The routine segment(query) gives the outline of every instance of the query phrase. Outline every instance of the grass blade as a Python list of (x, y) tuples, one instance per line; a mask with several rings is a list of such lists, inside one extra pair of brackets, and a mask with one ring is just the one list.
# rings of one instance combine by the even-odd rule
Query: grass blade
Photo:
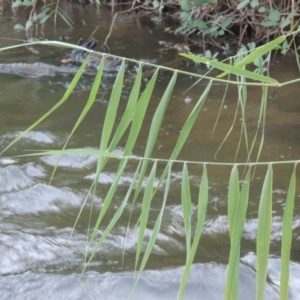
[[(88, 100), (79, 117), (70, 134), (63, 148), (64, 150), (70, 139), (87, 114), (94, 103), (100, 86), (104, 68), (104, 58), (101, 62), (100, 66), (95, 78)], [(105, 149), (101, 149), (101, 151), (107, 150)]]
[(85, 68), (88, 61), (88, 56), (87, 58), (83, 63), (75, 75), (61, 100), (56, 104), (47, 112), (39, 119), (25, 130), (0, 153), (1, 156), (8, 148), (9, 148), (28, 133), (29, 132), (44, 120), (58, 108), (67, 100), (73, 91), (77, 84), (80, 78), (83, 73)]
[(232, 235), (234, 226), (233, 226), (235, 214), (238, 203), (240, 196), (239, 179), (239, 175), (237, 165), (234, 165), (233, 169), (232, 169), (230, 178), (229, 182), (228, 195), (228, 214), (229, 230), (230, 236), (232, 239)]
[(250, 179), (250, 168), (248, 171), (245, 178), (242, 188), (241, 193), (237, 193), (236, 188), (237, 171), (233, 169), (231, 178), (230, 182), (233, 186), (230, 187), (231, 191), (230, 196), (234, 197), (239, 195), (238, 199), (228, 199), (229, 202), (232, 202), (230, 206), (235, 206), (230, 208), (232, 214), (234, 214), (234, 219), (232, 220), (231, 231), (230, 237), (231, 243), (230, 253), (227, 273), (227, 277), (224, 298), (226, 300), (233, 300), (237, 299), (239, 284), (239, 270), (240, 250), (242, 234), (244, 226), (248, 204), (249, 195)]
[(143, 164), (141, 169), (141, 173), (139, 179), (136, 189), (134, 197), (135, 198), (137, 197), (140, 191), (149, 162), (146, 158), (150, 158), (158, 136), (165, 113), (167, 107), (173, 91), (176, 82), (177, 76), (177, 72), (175, 72), (168, 85), (156, 110), (152, 120), (150, 128), (145, 151), (144, 156), (145, 160), (143, 160)]
[[(101, 209), (100, 213), (98, 217), (92, 234), (89, 241), (88, 248), (89, 248), (91, 244), (94, 240), (97, 232), (102, 221), (109, 207), (117, 189), (119, 182), (120, 179), (127, 164), (127, 159), (122, 159), (118, 170), (116, 174), (115, 179), (112, 184), (103, 202), (103, 205)], [(97, 180), (97, 178), (94, 179)]]
[[(262, 46), (255, 48), (255, 50), (251, 51), (251, 53), (243, 58), (243, 59), (236, 64), (234, 65), (237, 67), (242, 67), (249, 64), (253, 62), (257, 59), (261, 58), (261, 57), (275, 48), (285, 40), (285, 36), (281, 36), (277, 38)], [(221, 78), (227, 75), (228, 73), (229, 72), (225, 72), (221, 74), (216, 77)]]
[[(134, 188), (136, 183), (136, 179), (139, 173), (140, 165), (139, 165), (136, 171), (131, 184), (122, 203), (119, 207), (114, 215), (111, 219), (110, 223), (109, 224), (104, 231), (101, 237), (97, 243), (92, 254), (86, 262), (86, 267), (91, 262), (96, 252), (100, 247), (105, 240), (107, 236), (120, 218), (121, 217), (125, 207)], [(100, 225), (100, 223), (97, 219), (97, 223), (94, 230), (94, 236)], [(115, 186), (111, 188), (114, 195), (115, 191), (116, 185), (112, 184)], [(124, 165), (128, 163), (127, 162), (126, 159)], [(89, 245), (92, 244), (90, 240)], [(97, 228), (97, 226), (99, 222), (99, 226)]]
[(139, 271), (139, 273), (136, 279), (136, 283), (137, 283), (141, 276), (153, 248), (156, 240), (158, 236), (161, 225), (162, 220), (164, 211), (168, 196), (170, 187), (171, 179), (172, 161), (168, 164), (168, 174), (164, 191), (164, 195), (162, 204), (161, 209), (158, 216), (156, 221), (149, 241), (143, 257)]
[[(184, 145), (189, 134), (199, 114), (208, 94), (212, 85), (212, 81), (210, 81), (207, 85), (206, 89), (204, 91), (186, 121), (180, 133), (173, 151), (170, 157), (170, 160), (176, 160), (181, 150)], [(165, 169), (159, 180), (158, 187), (161, 183), (165, 178), (167, 174), (167, 168), (165, 168)], [(158, 188), (156, 188), (154, 192), (154, 194), (155, 194)]]
[(246, 70), (241, 67), (234, 66), (227, 64), (219, 62), (202, 57), (196, 56), (197, 55), (186, 54), (182, 53), (184, 54), (179, 54), (194, 61), (206, 64), (208, 63), (213, 67), (224, 71), (228, 73), (235, 74), (235, 75), (243, 77), (262, 82), (266, 83), (275, 84), (279, 84), (277, 80), (274, 79), (267, 76), (262, 75)]
[(131, 152), (133, 148), (139, 133), (141, 129), (144, 118), (149, 102), (151, 98), (154, 87), (157, 77), (158, 72), (156, 69), (156, 71), (147, 85), (138, 102), (136, 108), (135, 112), (133, 117), (132, 124), (128, 138), (125, 147), (124, 151), (124, 155), (129, 155)]
[[(98, 92), (101, 81), (104, 68), (105, 59), (102, 59), (99, 69), (97, 73), (90, 93), (89, 98), (78, 119), (67, 139), (62, 149), (63, 150), (65, 149), (69, 141), (87, 114), (94, 103), (96, 96)], [(60, 160), (61, 156), (59, 156), (56, 163), (55, 167), (54, 167), (50, 181), (51, 182), (56, 171), (58, 164)], [(104, 151), (107, 149), (100, 149), (100, 151)]]
[(212, 81), (210, 81), (207, 85), (200, 98), (186, 121), (181, 131), (173, 151), (171, 155), (170, 160), (172, 160), (176, 159), (186, 141), (187, 138), (195, 122), (204, 103), (212, 85)]
[(142, 209), (141, 214), (139, 219), (140, 221), (140, 226), (138, 239), (137, 244), (136, 254), (135, 265), (135, 269), (137, 269), (137, 267), (142, 248), (142, 244), (144, 239), (144, 235), (147, 225), (149, 216), (150, 206), (151, 202), (153, 198), (152, 194), (155, 177), (157, 164), (157, 161), (155, 161), (150, 174), (148, 180), (145, 190), (142, 205)]
[[(112, 90), (107, 110), (105, 116), (104, 124), (103, 125), (101, 138), (99, 147), (100, 151), (106, 151), (107, 147), (111, 134), (113, 126), (115, 122), (118, 107), (121, 95), (123, 84), (125, 65), (124, 59), (121, 65)], [(96, 178), (94, 182), (93, 181), (94, 187), (94, 191), (95, 191), (100, 174), (104, 167), (108, 159), (99, 156), (96, 173)], [(104, 67), (105, 55), (101, 61), (101, 67), (103, 72)]]
[(284, 300), (288, 299), (289, 289), (289, 274), (290, 254), (292, 242), (292, 228), (293, 218), (294, 204), (296, 185), (296, 170), (294, 169), (291, 177), (287, 195), (286, 202), (283, 219), (282, 237), (281, 250), (281, 267), (280, 290), (280, 300)]
[(208, 201), (208, 182), (206, 166), (204, 165), (203, 169), (203, 173), (200, 185), (198, 201), (197, 222), (193, 242), (190, 251), (188, 256), (187, 254), (187, 259), (183, 274), (181, 281), (180, 286), (177, 297), (178, 300), (184, 299), (185, 289), (188, 276), (190, 269), (194, 260), (195, 255), (198, 248), (199, 243), (200, 239), (203, 229), (205, 221), (207, 207)]
[(54, 155), (72, 154), (77, 155), (90, 155), (107, 157), (112, 158), (122, 158), (122, 156), (118, 154), (106, 151), (101, 151), (97, 149), (81, 148), (75, 149), (77, 148), (73, 149), (57, 150), (35, 151), (34, 153), (30, 153), (16, 156), (17, 157), (26, 157), (35, 156)]
[(140, 88), (141, 84), (142, 72), (142, 66), (140, 66), (131, 91), (127, 105), (124, 113), (119, 124), (108, 150), (112, 151), (116, 146), (125, 132), (129, 125), (132, 121), (136, 108)]
[(113, 126), (115, 122), (118, 107), (120, 99), (123, 86), (124, 73), (125, 69), (125, 64), (124, 60), (123, 60), (119, 71), (115, 82), (113, 88), (110, 98), (109, 103), (105, 117), (102, 133), (100, 145), (100, 150), (104, 150), (107, 148), (108, 142), (110, 138)]
[(188, 168), (186, 162), (184, 165), (182, 177), (181, 193), (181, 197), (183, 214), (184, 222), (184, 226), (186, 238), (186, 254), (188, 258), (190, 250), (191, 244), (191, 226), (192, 208), (191, 195), (190, 191), (189, 178)]
[(264, 298), (265, 288), (267, 276), (268, 263), (268, 259), (270, 243), (271, 226), (272, 218), (272, 187), (273, 175), (272, 166), (273, 165), (269, 164), (267, 172), (265, 178), (262, 190), (259, 207), (258, 218), (257, 243), (257, 265), (256, 288), (256, 300), (263, 300)]

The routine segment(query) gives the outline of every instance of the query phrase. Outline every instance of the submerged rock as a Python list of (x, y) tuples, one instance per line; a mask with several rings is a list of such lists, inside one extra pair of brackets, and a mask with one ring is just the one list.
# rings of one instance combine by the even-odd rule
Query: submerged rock
[[(69, 56), (69, 60), (70, 62), (79, 63), (83, 63), (87, 57), (88, 56), (89, 56), (87, 64), (90, 68), (98, 69), (102, 60), (102, 59), (105, 55), (105, 65), (104, 70), (107, 71), (116, 71), (120, 65), (122, 61), (118, 58), (113, 57), (97, 52), (90, 53), (83, 50), (73, 49)], [(94, 49), (96, 47), (97, 43), (94, 39), (89, 39), (88, 41), (83, 44), (81, 46), (90, 50)], [(82, 40), (79, 40), (79, 45), (81, 45)]]
[[(74, 66), (67, 65), (59, 66), (52, 65), (40, 62), (36, 63), (16, 63), (0, 64), (0, 73), (13, 74), (28, 77), (32, 77), (53, 76), (58, 73), (69, 74), (74, 74), (77, 72), (78, 68)], [(89, 68), (88, 72), (94, 69), (94, 73), (99, 67), (102, 59), (105, 55), (105, 65), (104, 70), (108, 72), (117, 71), (121, 61), (120, 59), (111, 57), (97, 52), (89, 54), (89, 52), (82, 50), (74, 49), (69, 56), (68, 62), (80, 64), (84, 62), (87, 57), (89, 56), (87, 65)], [(92, 50), (97, 44), (95, 40), (90, 39), (82, 45), (84, 47), (88, 49)]]
[(64, 73), (68, 74), (69, 73), (73, 74), (77, 72), (77, 68), (68, 66), (56, 66), (44, 63), (11, 63), (9, 64), (0, 64), (0, 73), (13, 74), (14, 74), (27, 77), (36, 77), (49, 76), (53, 76), (57, 73)]

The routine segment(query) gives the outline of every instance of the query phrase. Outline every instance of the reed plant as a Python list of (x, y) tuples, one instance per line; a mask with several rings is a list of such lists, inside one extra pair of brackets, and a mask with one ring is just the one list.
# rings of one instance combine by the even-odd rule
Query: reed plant
[[(122, 215), (126, 206), (135, 207), (138, 203), (142, 207), (138, 222), (138, 237), (136, 243), (135, 266), (136, 274), (135, 281), (136, 285), (145, 268), (159, 234), (172, 182), (171, 175), (175, 164), (182, 169), (181, 196), (183, 221), (186, 238), (186, 260), (177, 299), (184, 299), (186, 282), (198, 248), (201, 243), (201, 236), (205, 224), (209, 195), (209, 168), (214, 167), (228, 167), (232, 170), (228, 183), (228, 216), (230, 243), (230, 252), (228, 260), (227, 277), (223, 299), (238, 299), (241, 242), (248, 206), (251, 179), (257, 166), (264, 166), (266, 170), (260, 197), (256, 246), (257, 263), (256, 270), (256, 299), (263, 299), (266, 285), (272, 221), (273, 174), (274, 166), (281, 164), (293, 166), (288, 187), (282, 227), (280, 300), (288, 299), (290, 254), (292, 239), (292, 227), (296, 182), (296, 167), (300, 160), (261, 161), (260, 156), (264, 143), (264, 132), (268, 93), (271, 88), (283, 88), (288, 85), (298, 83), (300, 78), (281, 83), (267, 75), (271, 52), (285, 42), (285, 37), (281, 36), (261, 47), (239, 53), (228, 62), (219, 62), (190, 54), (183, 54), (185, 57), (201, 63), (209, 64), (212, 69), (220, 71), (218, 76), (209, 74), (201, 75), (123, 58), (112, 89), (102, 128), (98, 149), (68, 149), (68, 142), (93, 106), (103, 77), (105, 59), (103, 59), (94, 80), (88, 99), (64, 146), (60, 149), (25, 154), (27, 157), (41, 155), (62, 154), (66, 153), (95, 155), (99, 158), (95, 170), (96, 176), (83, 203), (83, 207), (89, 196), (96, 193), (99, 187), (98, 178), (110, 160), (119, 161), (115, 178), (109, 188), (96, 221), (92, 226), (84, 268), (90, 264), (95, 255)], [(241, 137), (237, 153), (243, 140), (247, 153), (245, 162), (236, 162), (234, 156), (232, 162), (181, 160), (179, 156), (212, 89), (214, 83), (236, 86), (238, 91), (237, 108), (241, 113), (242, 123)], [(178, 80), (178, 74), (208, 81), (206, 86), (181, 129), (176, 142), (169, 157), (164, 159), (156, 157), (153, 153), (166, 111)], [(160, 69), (170, 72), (171, 76), (150, 123), (149, 133), (144, 148), (144, 154), (140, 157), (132, 155), (142, 127), (146, 125), (145, 119)], [(120, 186), (120, 180), (130, 161), (136, 161), (136, 168), (131, 182), (120, 205), (106, 227), (100, 238), (97, 233)], [(262, 92), (260, 110), (257, 118), (258, 126), (254, 136), (250, 136), (247, 129), (247, 90), (250, 86), (260, 87)], [(0, 154), (4, 155), (5, 151), (66, 102), (84, 73), (86, 61), (79, 69), (62, 98), (56, 105), (26, 130)], [(125, 64), (128, 60), (138, 65), (126, 106), (120, 119), (116, 118), (121, 96), (124, 91)], [(148, 225), (149, 213), (154, 198), (159, 188), (164, 190), (160, 211), (154, 224), (151, 237), (146, 241), (144, 236)], [(202, 173), (197, 200), (192, 198), (189, 171), (193, 165), (201, 166)], [(142, 81), (144, 65), (154, 68), (154, 73), (145, 86)], [(196, 227), (192, 228), (192, 203), (197, 204)], [(57, 46), (71, 46), (65, 43), (46, 41), (38, 44)], [(122, 155), (115, 151), (121, 140), (126, 141)], [(246, 66), (259, 62), (256, 72), (248, 70)], [(164, 165), (163, 170), (158, 171), (158, 165)], [(72, 46), (87, 51), (79, 46)], [(0, 49), (4, 51), (12, 47)], [(230, 135), (230, 130), (224, 140)], [(259, 150), (254, 154), (254, 148)], [(146, 242), (146, 248), (142, 247)]]

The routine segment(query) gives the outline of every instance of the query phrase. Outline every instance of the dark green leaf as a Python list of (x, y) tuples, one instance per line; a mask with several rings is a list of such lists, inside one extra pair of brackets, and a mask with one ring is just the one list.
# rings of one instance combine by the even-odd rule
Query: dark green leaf
[(259, 5), (259, 1), (257, 0), (252, 0), (250, 5), (251, 5), (252, 8), (254, 8), (258, 6)]
[(281, 286), (280, 293), (280, 300), (284, 300), (289, 298), (289, 274), (290, 262), (291, 244), (292, 246), (293, 218), (294, 207), (296, 184), (296, 173), (294, 168), (294, 170), (291, 177), (285, 206), (283, 220), (282, 232), (281, 255), (281, 271), (280, 288)]
[(189, 54), (185, 54), (183, 53), (179, 55), (186, 57), (195, 61), (207, 64), (208, 63), (213, 67), (217, 68), (220, 70), (225, 71), (225, 74), (230, 73), (240, 76), (249, 78), (254, 80), (275, 84), (279, 84), (277, 83), (279, 82), (272, 78), (254, 73), (249, 71), (245, 70), (241, 67), (234, 66), (219, 62), (213, 60), (209, 60), (206, 58), (193, 55)]
[(269, 15), (269, 19), (272, 21), (277, 22), (280, 20), (280, 12), (278, 10), (274, 9), (270, 9)]
[(218, 30), (219, 28), (219, 26), (214, 26), (210, 27), (207, 31), (208, 33), (212, 33)]
[(260, 7), (258, 10), (258, 12), (262, 13), (266, 12), (266, 8), (264, 7)]
[(270, 27), (274, 26), (278, 24), (276, 21), (268, 20), (269, 21), (264, 21), (260, 24), (264, 27)]
[(26, 6), (28, 7), (33, 5), (33, 2), (29, 0), (26, 0), (22, 1), (18, 0), (12, 4), (12, 8), (15, 8), (21, 6)]
[(222, 26), (222, 29), (226, 29), (232, 22), (233, 18), (231, 17), (228, 18), (223, 22), (221, 26)]
[(236, 167), (234, 167), (231, 174), (230, 183), (230, 193), (227, 195), (233, 198), (228, 200), (230, 203), (230, 208), (228, 205), (228, 218), (230, 215), (230, 220), (229, 224), (230, 228), (230, 236), (231, 246), (229, 259), (229, 263), (227, 275), (227, 279), (224, 298), (226, 300), (233, 300), (237, 299), (238, 290), (239, 282), (239, 265), (240, 255), (241, 239), (245, 221), (248, 204), (250, 183), (250, 168), (247, 172), (242, 188), (241, 193), (239, 190), (238, 176)]
[(180, 18), (185, 21), (190, 18), (190, 14), (189, 13), (184, 11), (184, 13), (183, 11), (180, 15)]
[(256, 250), (257, 254), (257, 258), (256, 291), (256, 299), (264, 299), (265, 290), (267, 277), (268, 265), (268, 260), (270, 244), (271, 229), (272, 217), (272, 190), (273, 174), (272, 165), (270, 164), (267, 171), (264, 182), (259, 203), (258, 222)]
[(26, 23), (25, 28), (26, 31), (30, 30), (32, 28), (33, 24), (34, 23), (30, 20), (29, 19)]
[(24, 30), (24, 26), (23, 26), (20, 24), (16, 24), (14, 27), (15, 30)]
[(281, 23), (280, 27), (283, 28), (287, 27), (286, 26), (290, 25), (291, 21), (291, 19), (294, 15), (296, 13), (292, 12), (285, 18), (285, 20)]
[(244, 0), (240, 2), (237, 6), (237, 10), (239, 10), (243, 8), (248, 4), (249, 4), (250, 0)]
[(18, 7), (23, 5), (22, 1), (18, 0), (14, 2), (11, 7), (14, 8)]
[(190, 10), (190, 0), (182, 0), (181, 5), (182, 10), (186, 11), (187, 12), (191, 11)]
[(206, 22), (202, 20), (197, 20), (194, 24), (194, 26), (199, 28), (200, 29), (204, 29), (204, 30), (208, 28), (208, 26)]
[(196, 5), (196, 6), (200, 6), (204, 4), (206, 4), (210, 2), (210, 0), (194, 0), (194, 1)]

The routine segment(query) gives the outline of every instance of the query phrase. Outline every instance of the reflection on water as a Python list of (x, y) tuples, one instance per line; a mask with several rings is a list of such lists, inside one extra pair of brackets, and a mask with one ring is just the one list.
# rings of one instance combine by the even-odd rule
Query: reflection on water
[[(100, 274), (94, 271), (89, 271), (83, 275), (71, 274), (62, 275), (52, 274), (41, 275), (30, 272), (18, 275), (12, 277), (8, 276), (4, 277), (2, 290), (5, 295), (20, 295), (13, 298), (16, 299), (60, 299), (64, 297), (68, 299), (110, 299), (114, 300), (127, 299), (127, 295), (131, 294), (131, 290), (133, 279), (133, 274), (129, 272), (115, 273), (108, 272), (104, 274)], [(222, 299), (222, 293), (224, 286), (226, 267), (223, 265), (210, 263), (206, 264), (196, 264), (192, 267), (186, 291), (186, 299), (196, 300), (201, 299)], [(183, 271), (182, 267), (159, 271), (145, 271), (137, 286), (135, 291), (132, 295), (132, 299), (136, 300), (143, 299), (150, 300), (154, 299), (163, 300), (171, 300), (176, 299), (176, 292), (179, 287), (180, 278)], [(241, 264), (241, 279), (242, 283), (240, 287), (239, 296), (241, 299), (252, 300), (255, 289), (255, 274), (250, 265)], [(274, 300), (279, 299), (277, 291), (278, 287), (272, 280), (278, 280), (278, 270), (267, 284), (265, 298), (267, 300)], [(299, 266), (292, 265), (291, 269), (291, 273), (295, 275), (299, 272)], [(299, 285), (290, 293), (295, 296), (300, 292)], [(33, 290), (39, 290), (39, 295), (35, 294)], [(276, 265), (278, 263), (275, 259), (271, 261)], [(19, 286), (18, 282), (22, 282), (22, 287)]]
[[(115, 177), (119, 161), (111, 162), (98, 179), (98, 188), (94, 196), (88, 193), (95, 174), (97, 159), (94, 155), (55, 155), (27, 158), (15, 156), (30, 150), (60, 149), (64, 144), (85, 103), (92, 85), (92, 77), (84, 76), (68, 102), (33, 131), (10, 148), (0, 160), (0, 276), (1, 299), (126, 299), (131, 292), (134, 275), (134, 257), (138, 232), (136, 226), (141, 210), (140, 203), (133, 210), (129, 204), (125, 207), (123, 215), (88, 267), (85, 273), (81, 274), (86, 253), (90, 254), (95, 244), (86, 250), (87, 238), (103, 204), (103, 199)], [(204, 231), (187, 286), (186, 299), (222, 299), (229, 249), (227, 210), (227, 185), (230, 169), (210, 167), (209, 171), (210, 185), (210, 199)], [(161, 231), (144, 274), (132, 299), (175, 299), (185, 261), (185, 239), (180, 195), (182, 168), (175, 165), (171, 177), (170, 194), (162, 222)], [(72, 76), (30, 79), (0, 74), (0, 145), (3, 150), (19, 133), (36, 120), (62, 97), (71, 80)], [(180, 156), (184, 160), (214, 161), (214, 155), (231, 124), (236, 104), (236, 90), (230, 89), (224, 104), (216, 133), (211, 137), (212, 131), (224, 90), (223, 85), (215, 85), (203, 110)], [(294, 159), (299, 157), (299, 120), (297, 110), (298, 97), (288, 96), (289, 104), (281, 89), (269, 105), (265, 147), (262, 156), (262, 160)], [(175, 38), (162, 32), (158, 25), (141, 24), (137, 32), (135, 20), (125, 18), (114, 33), (110, 45), (116, 54), (159, 62), (168, 59), (160, 52), (153, 49), (153, 45), (158, 45), (158, 40), (171, 40)], [(189, 78), (180, 78), (166, 115), (154, 155), (164, 158), (170, 155), (182, 126), (205, 87), (205, 82), (184, 94), (194, 82)], [(244, 230), (241, 266), (240, 299), (255, 299), (255, 259), (258, 201), (265, 170), (258, 168), (252, 183), (253, 189), (249, 202), (249, 211)], [(279, 299), (278, 290), (280, 271), (280, 250), (282, 215), (290, 170), (280, 167), (274, 178), (274, 189), (273, 222), (271, 241), (271, 255), (265, 299)], [(98, 95), (94, 107), (69, 143), (72, 148), (81, 147), (87, 149), (98, 148), (102, 123), (109, 98), (109, 92), (114, 79), (108, 76)], [(299, 243), (300, 215), (299, 207), (296, 207), (294, 223), (294, 241), (292, 255), (290, 289), (290, 299), (299, 299), (300, 289), (299, 275), (300, 267)], [(137, 162), (132, 160), (123, 175), (115, 197), (99, 230), (97, 238), (101, 237), (111, 218), (121, 204), (131, 182)], [(81, 7), (69, 5), (70, 14), (84, 13), (84, 19), (92, 18), (86, 29), (79, 25), (75, 32), (60, 32), (71, 36), (74, 41), (80, 36), (88, 36), (93, 29), (91, 25), (98, 18), (91, 7)], [(151, 206), (148, 228), (145, 233), (143, 249), (147, 246), (160, 208), (164, 188), (160, 188)], [(256, 116), (259, 105), (260, 90), (253, 90), (252, 98), (248, 108), (250, 133), (256, 131)], [(230, 137), (230, 142), (225, 144), (217, 159), (227, 161), (232, 159), (239, 137), (239, 128)], [(150, 103), (147, 118), (150, 121), (169, 74), (162, 74), (159, 80), (156, 93)], [(197, 198), (202, 169), (192, 165), (189, 170), (193, 199)], [(136, 157), (142, 156), (150, 125), (146, 125), (133, 152)], [(104, 37), (109, 26), (108, 13), (98, 20), (103, 27), (99, 39)], [(55, 62), (62, 51), (45, 54), (49, 62), (49, 54)], [(287, 92), (297, 96), (297, 86), (291, 86)], [(75, 228), (74, 223), (85, 200), (86, 202)], [(280, 64), (280, 76), (290, 76)], [(126, 91), (120, 107), (125, 107), (128, 96)], [(55, 165), (57, 169), (54, 179), (49, 183)], [(123, 150), (121, 141), (116, 153), (121, 154)], [(197, 206), (193, 205), (193, 214), (197, 214)], [(201, 67), (196, 66), (195, 70), (201, 73)], [(165, 165), (158, 165), (159, 170), (163, 169)], [(197, 223), (193, 217), (193, 228)], [(286, 70), (294, 71), (289, 65)], [(7, 29), (0, 27), (0, 33)], [(136, 36), (131, 36), (134, 29)], [(285, 106), (280, 99), (285, 99)]]

